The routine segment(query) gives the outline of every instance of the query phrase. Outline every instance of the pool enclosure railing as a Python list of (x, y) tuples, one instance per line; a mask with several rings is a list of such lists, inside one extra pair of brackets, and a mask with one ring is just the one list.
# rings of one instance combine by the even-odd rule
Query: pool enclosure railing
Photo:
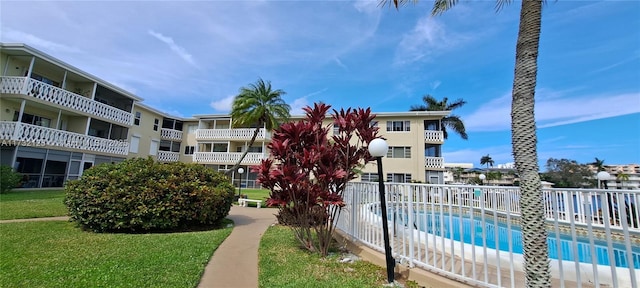
[[(412, 268), (417, 267), (463, 282), (484, 287), (523, 287), (525, 283), (524, 264), (520, 224), (519, 187), (385, 183), (386, 198), (392, 253), (397, 262)], [(571, 189), (544, 189), (541, 197), (544, 207), (553, 287), (638, 287), (640, 272), (640, 190)], [(349, 183), (344, 193), (345, 205), (336, 226), (353, 241), (358, 242), (383, 253), (384, 249), (378, 188), (378, 183), (368, 182)]]

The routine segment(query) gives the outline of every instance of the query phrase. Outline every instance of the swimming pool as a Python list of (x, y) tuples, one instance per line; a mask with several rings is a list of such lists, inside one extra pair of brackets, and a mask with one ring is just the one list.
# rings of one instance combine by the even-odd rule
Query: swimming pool
[[(490, 216), (486, 217), (484, 227), (480, 218), (472, 218), (468, 215), (461, 217), (457, 215), (443, 215), (441, 220), (441, 215), (425, 214), (421, 212), (414, 215), (416, 220), (415, 227), (423, 232), (463, 242), (469, 244), (482, 245), (486, 240), (486, 248), (509, 252), (509, 233), (506, 223), (498, 223), (497, 228)], [(577, 248), (574, 252), (571, 236), (561, 234), (559, 238), (562, 260), (573, 261), (577, 258), (579, 262), (592, 264), (592, 255), (589, 240), (582, 237), (577, 237)], [(613, 243), (613, 254), (616, 267), (628, 268), (629, 264), (627, 260), (626, 251), (623, 243)], [(595, 240), (595, 255), (598, 265), (610, 265), (608, 248), (604, 242)], [(511, 225), (512, 253), (523, 254), (522, 232), (519, 226)], [(558, 240), (554, 234), (548, 237), (549, 258), (559, 260), (558, 248)], [(640, 270), (640, 247), (632, 246), (633, 267)], [(404, 225), (408, 220), (407, 215), (395, 210), (396, 225)], [(390, 209), (389, 214), (392, 221), (394, 211)], [(483, 229), (487, 240), (482, 239)], [(498, 233), (496, 240), (496, 228)]]

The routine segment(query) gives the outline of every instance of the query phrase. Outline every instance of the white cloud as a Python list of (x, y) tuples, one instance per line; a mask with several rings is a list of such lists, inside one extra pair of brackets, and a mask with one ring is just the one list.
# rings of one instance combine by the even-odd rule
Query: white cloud
[(396, 50), (395, 60), (395, 64), (409, 64), (413, 62), (424, 60), (429, 60), (433, 56), (460, 45), (469, 40), (470, 37), (447, 30), (444, 24), (429, 14), (419, 19), (411, 32), (404, 34)]
[(1, 32), (2, 36), (2, 41), (6, 42), (25, 43), (38, 49), (47, 50), (54, 52), (78, 53), (82, 51), (78, 48), (54, 42), (44, 39), (32, 34), (17, 30), (12, 29), (7, 27), (3, 27)]
[(300, 98), (294, 99), (294, 101), (290, 104), (291, 108), (290, 113), (292, 115), (304, 115), (304, 111), (301, 109), (307, 106), (309, 106), (309, 104), (305, 96)]
[[(631, 114), (640, 112), (640, 93), (630, 93), (611, 95), (602, 95), (582, 96), (569, 98), (565, 96), (560, 97), (558, 93), (541, 91), (536, 94), (535, 116), (538, 128), (552, 127)], [(488, 101), (471, 114), (462, 117), (468, 131), (494, 131), (509, 130), (511, 123), (511, 93)]]
[(337, 57), (334, 58), (334, 59), (337, 65), (341, 67), (342, 68), (347, 71), (349, 70), (347, 66), (343, 64), (343, 62)]
[(227, 112), (231, 111), (233, 100), (235, 99), (235, 95), (231, 95), (224, 98), (220, 99), (219, 100), (210, 102), (210, 106), (215, 110), (219, 112)]
[(149, 30), (148, 33), (152, 36), (168, 45), (173, 52), (174, 52), (180, 57), (187, 62), (195, 67), (197, 67), (197, 65), (194, 60), (192, 55), (187, 52), (184, 48), (176, 44), (173, 38), (165, 36), (160, 33), (156, 32), (152, 30)]
[(436, 80), (430, 83), (430, 85), (431, 89), (434, 90), (438, 88), (441, 84), (442, 82), (438, 80)]

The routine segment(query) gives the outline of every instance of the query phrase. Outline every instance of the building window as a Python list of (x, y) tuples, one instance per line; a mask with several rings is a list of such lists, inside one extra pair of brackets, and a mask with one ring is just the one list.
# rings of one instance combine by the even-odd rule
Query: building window
[(188, 124), (187, 127), (188, 134), (192, 134), (196, 133), (196, 131), (198, 128), (198, 124)]
[[(51, 123), (51, 119), (26, 113), (23, 113), (22, 117), (21, 122), (24, 123), (40, 126), (45, 127), (50, 127)], [(13, 121), (18, 121), (19, 112), (15, 111), (13, 119)]]
[(423, 156), (430, 157), (441, 157), (441, 145), (435, 144), (425, 144), (425, 155)]
[(439, 125), (439, 120), (424, 120), (424, 122), (425, 130), (434, 131), (438, 131), (440, 130)]
[(154, 131), (158, 131), (159, 125), (159, 119), (155, 118), (157, 119), (154, 119), (154, 123), (153, 128)]
[(159, 147), (160, 141), (158, 140), (151, 140), (149, 152), (149, 155), (153, 156), (157, 155), (157, 154)]
[(172, 141), (166, 140), (161, 140), (159, 150), (161, 151), (180, 152), (180, 148), (181, 142)]
[(410, 131), (410, 121), (387, 121), (387, 130), (388, 132), (395, 131), (395, 132), (402, 131)]
[(134, 120), (134, 125), (139, 126), (141, 121), (141, 112), (136, 111), (135, 113)]
[(411, 158), (411, 147), (389, 147), (387, 155), (388, 158)]
[(370, 123), (370, 127), (378, 127), (378, 121), (371, 121)]
[(411, 182), (411, 174), (395, 173), (387, 173), (387, 182), (402, 183), (407, 183)]
[(379, 178), (377, 173), (363, 173), (361, 176), (361, 181), (366, 182), (377, 182)]
[(333, 127), (333, 135), (338, 135), (339, 133), (339, 126), (338, 126), (334, 124)]
[(195, 146), (186, 146), (185, 149), (184, 154), (187, 155), (193, 155), (195, 150)]
[(130, 152), (133, 153), (138, 153), (139, 146), (140, 140), (140, 136), (131, 136), (130, 148)]

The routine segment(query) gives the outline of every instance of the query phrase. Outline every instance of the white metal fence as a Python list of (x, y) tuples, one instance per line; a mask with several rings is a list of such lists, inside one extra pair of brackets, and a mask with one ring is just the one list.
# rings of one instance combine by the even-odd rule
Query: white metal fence
[[(385, 183), (391, 242), (394, 258), (402, 264), (429, 270), (466, 283), (488, 287), (523, 287), (525, 283), (522, 249), (522, 237), (520, 225), (519, 187), (507, 187)], [(640, 190), (627, 190), (544, 189), (542, 196), (547, 223), (549, 252), (553, 287), (637, 287), (640, 268)], [(338, 222), (338, 228), (353, 239), (379, 251), (384, 251), (377, 183), (349, 183), (344, 195), (346, 205)]]

